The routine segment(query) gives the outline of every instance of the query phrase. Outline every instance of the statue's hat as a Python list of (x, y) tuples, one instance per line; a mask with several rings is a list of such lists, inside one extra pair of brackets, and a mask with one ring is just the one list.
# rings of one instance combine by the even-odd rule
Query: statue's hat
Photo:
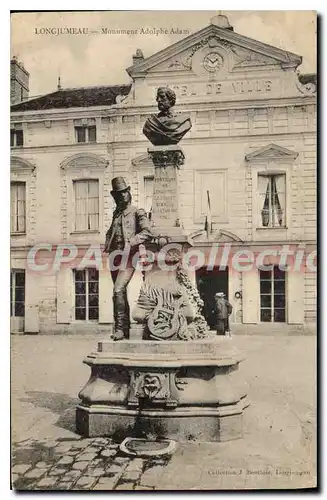
[(127, 186), (127, 185), (124, 178), (122, 177), (116, 177), (112, 179), (112, 189), (111, 194), (127, 190), (130, 190), (130, 186)]
[(221, 297), (225, 295), (224, 292), (219, 292), (214, 295), (219, 296)]

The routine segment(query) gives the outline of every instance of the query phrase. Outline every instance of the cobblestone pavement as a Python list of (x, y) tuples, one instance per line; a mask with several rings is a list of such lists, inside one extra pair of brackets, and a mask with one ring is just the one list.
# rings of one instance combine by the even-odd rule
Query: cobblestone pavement
[(252, 488), (293, 488), (314, 487), (316, 483), (315, 395), (316, 371), (315, 365), (316, 349), (316, 337), (256, 337), (242, 336), (233, 338), (234, 345), (245, 353), (245, 360), (241, 368), (248, 383), (251, 405), (244, 413), (244, 438), (226, 443), (180, 443), (173, 457), (153, 459), (128, 458), (119, 451), (119, 444), (108, 438), (82, 438), (75, 433), (75, 408), (78, 401), (78, 393), (89, 377), (89, 368), (81, 363), (83, 358), (95, 348), (97, 339), (84, 337), (43, 336), (31, 337), (12, 337), (12, 485), (17, 490), (183, 490), (212, 490)]
[(55, 440), (51, 438), (47, 438), (40, 440), (27, 439), (14, 444), (13, 453), (12, 481), (14, 489), (21, 490), (154, 490), (158, 467), (161, 471), (169, 459), (159, 458), (153, 459), (131, 458), (122, 455), (119, 449), (119, 445), (106, 438), (60, 438)]

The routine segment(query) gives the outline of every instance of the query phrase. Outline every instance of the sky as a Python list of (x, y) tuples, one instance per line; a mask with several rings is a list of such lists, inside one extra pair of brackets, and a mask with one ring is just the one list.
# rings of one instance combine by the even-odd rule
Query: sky
[[(145, 58), (187, 36), (183, 34), (165, 34), (153, 35), (140, 33), (141, 28), (177, 30), (189, 30), (189, 34), (196, 32), (209, 24), (210, 20), (219, 11), (96, 11), (94, 12), (34, 12), (16, 13), (11, 15), (11, 56), (16, 56), (30, 74), (30, 97), (56, 91), (59, 74), (63, 87), (74, 87), (128, 83), (130, 79), (125, 69), (132, 65), (132, 56), (137, 48), (142, 49)], [(303, 56), (303, 62), (299, 69), (303, 73), (316, 72), (316, 11), (234, 11), (221, 11), (227, 17), (235, 32)], [(40, 34), (44, 28), (87, 28), (91, 30), (99, 30), (100, 34), (76, 35), (58, 35)], [(112, 29), (139, 30), (137, 35), (115, 35), (101, 34), (101, 27)]]

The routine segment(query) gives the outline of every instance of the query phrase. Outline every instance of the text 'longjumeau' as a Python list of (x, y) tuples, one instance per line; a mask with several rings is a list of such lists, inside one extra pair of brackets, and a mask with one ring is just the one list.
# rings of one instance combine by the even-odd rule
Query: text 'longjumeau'
[(106, 27), (95, 28), (79, 27), (39, 27), (41, 28), (34, 27), (34, 35), (53, 35), (57, 36), (62, 35), (92, 35), (96, 34), (105, 35), (149, 35), (153, 36), (164, 35), (186, 35), (190, 34), (190, 30), (186, 29), (181, 29), (177, 27), (169, 28), (148, 28), (150, 27), (131, 29), (113, 29)]

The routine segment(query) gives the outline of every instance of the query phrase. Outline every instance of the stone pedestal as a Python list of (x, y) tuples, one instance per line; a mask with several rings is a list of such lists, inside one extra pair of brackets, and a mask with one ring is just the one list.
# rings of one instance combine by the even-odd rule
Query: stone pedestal
[(132, 315), (137, 322), (144, 325), (144, 339), (155, 340), (181, 340), (198, 337), (192, 324), (198, 312), (196, 306), (183, 282), (186, 278), (182, 271), (181, 263), (183, 254), (190, 246), (186, 235), (180, 221), (179, 190), (179, 168), (183, 165), (185, 157), (182, 149), (178, 146), (155, 146), (148, 149), (148, 154), (153, 163), (154, 169), (154, 189), (152, 211), (153, 232), (157, 236), (158, 244), (146, 244), (147, 250), (151, 252), (152, 257), (147, 268), (138, 301)]
[(97, 352), (91, 354), (83, 361), (91, 367), (90, 379), (79, 394), (82, 403), (77, 408), (76, 421), (78, 433), (88, 436), (143, 436), (150, 439), (167, 438), (179, 441), (225, 441), (242, 437), (242, 416), (244, 408), (248, 405), (246, 395), (246, 387), (240, 375), (239, 367), (242, 357), (233, 347), (230, 339), (213, 337), (212, 339), (188, 342), (178, 341), (125, 341), (117, 342), (107, 341), (99, 342)]
[(179, 173), (178, 169), (183, 165), (185, 157), (181, 148), (177, 146), (155, 146), (148, 149), (148, 154), (152, 161), (154, 166), (154, 185), (152, 211), (152, 221), (154, 224), (154, 231), (161, 234), (169, 236), (175, 241), (184, 234), (181, 225), (179, 205)]

